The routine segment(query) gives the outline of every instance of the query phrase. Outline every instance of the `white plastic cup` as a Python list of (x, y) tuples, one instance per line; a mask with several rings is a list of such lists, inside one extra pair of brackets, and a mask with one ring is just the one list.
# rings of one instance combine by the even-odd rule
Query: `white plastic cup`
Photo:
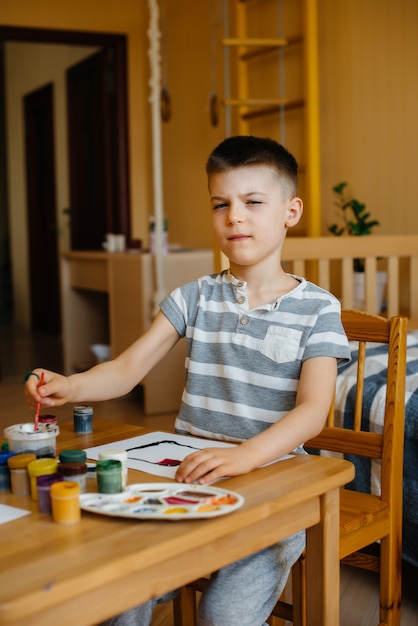
[(117, 251), (117, 242), (116, 235), (112, 233), (107, 233), (105, 237), (105, 241), (102, 243), (103, 247), (107, 252), (112, 253)]
[(29, 423), (17, 424), (5, 428), (4, 432), (4, 436), (9, 443), (9, 449), (17, 454), (22, 453), (34, 453), (38, 458), (45, 457), (50, 457), (54, 458), (56, 454), (56, 439), (59, 433), (59, 429), (57, 425), (51, 425), (40, 423), (38, 425), (38, 430), (35, 431), (34, 421)]
[(117, 234), (116, 236), (115, 234), (115, 252), (125, 252), (126, 248), (126, 239), (125, 235), (121, 234)]

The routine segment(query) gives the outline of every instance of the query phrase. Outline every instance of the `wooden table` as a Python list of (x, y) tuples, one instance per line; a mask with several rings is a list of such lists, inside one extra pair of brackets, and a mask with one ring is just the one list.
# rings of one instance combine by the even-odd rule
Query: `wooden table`
[[(308, 624), (330, 626), (339, 625), (339, 573), (338, 528), (339, 487), (353, 479), (354, 469), (348, 461), (311, 456), (295, 455), (295, 457), (222, 482), (222, 486), (241, 493), (245, 499), (243, 507), (228, 515), (208, 520), (172, 521), (141, 521), (106, 517), (82, 512), (81, 523), (71, 526), (63, 526), (53, 523), (50, 517), (38, 513), (36, 504), (29, 499), (0, 491), (0, 502), (32, 510), (32, 514), (0, 526), (0, 625), (9, 626), (43, 626), (50, 624), (88, 626), (189, 582), (273, 543), (301, 529), (307, 529), (307, 552)], [(140, 427), (95, 420), (93, 435), (75, 435), (71, 425), (62, 425), (57, 450), (73, 447), (85, 448), (147, 433)], [(162, 479), (130, 470), (129, 482), (158, 481)]]

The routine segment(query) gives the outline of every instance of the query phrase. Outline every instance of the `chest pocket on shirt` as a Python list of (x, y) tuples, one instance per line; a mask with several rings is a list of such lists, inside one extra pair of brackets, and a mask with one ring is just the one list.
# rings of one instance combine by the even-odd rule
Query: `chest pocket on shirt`
[(284, 327), (272, 326), (268, 327), (266, 335), (260, 346), (260, 352), (269, 358), (278, 363), (293, 361), (297, 359), (300, 347), (302, 332), (298, 330)]

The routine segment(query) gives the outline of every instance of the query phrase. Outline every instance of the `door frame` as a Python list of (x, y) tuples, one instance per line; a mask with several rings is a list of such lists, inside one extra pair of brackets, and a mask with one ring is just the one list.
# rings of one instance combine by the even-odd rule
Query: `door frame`
[(130, 197), (129, 164), (127, 106), (127, 39), (125, 35), (101, 32), (17, 27), (0, 25), (0, 40), (7, 41), (18, 41), (30, 43), (49, 43), (106, 47), (113, 53), (115, 61), (116, 103), (116, 117), (118, 142), (117, 147), (117, 165), (119, 172), (117, 193), (119, 197), (120, 223), (121, 231), (129, 241), (130, 237)]

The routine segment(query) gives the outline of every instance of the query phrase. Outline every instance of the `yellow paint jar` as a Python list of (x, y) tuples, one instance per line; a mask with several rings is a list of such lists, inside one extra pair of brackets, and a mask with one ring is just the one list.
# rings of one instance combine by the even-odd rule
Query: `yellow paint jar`
[(52, 517), (55, 522), (61, 524), (73, 524), (79, 522), (81, 517), (80, 502), (79, 503), (80, 490), (80, 486), (78, 483), (69, 481), (64, 481), (62, 482), (57, 482), (51, 485), (50, 491), (52, 510)]
[(36, 478), (39, 476), (56, 473), (58, 463), (56, 459), (52, 458), (39, 458), (29, 463), (27, 467), (30, 478), (31, 490), (32, 499), (37, 501), (38, 497), (37, 490)]
[(31, 491), (30, 480), (27, 468), (29, 463), (37, 459), (35, 454), (20, 453), (13, 456), (8, 459), (8, 464), (10, 472), (11, 482), (11, 490), (14, 495), (21, 496), (27, 496), (31, 495)]

